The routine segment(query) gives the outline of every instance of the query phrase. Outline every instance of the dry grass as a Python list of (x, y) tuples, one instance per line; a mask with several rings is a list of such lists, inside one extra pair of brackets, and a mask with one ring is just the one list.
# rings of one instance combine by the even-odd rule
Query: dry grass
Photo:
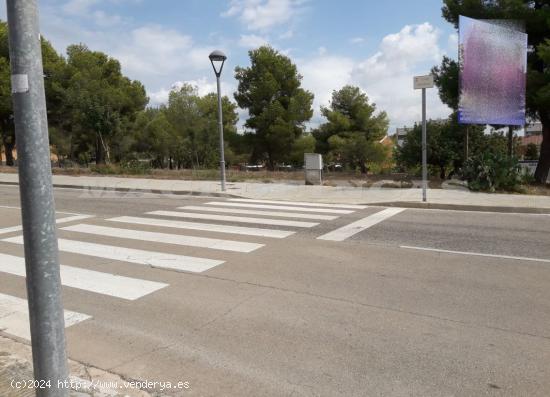
[[(219, 180), (219, 169), (204, 170), (182, 169), (184, 170), (153, 169), (142, 172), (134, 170), (126, 170), (118, 166), (112, 166), (85, 168), (86, 167), (64, 168), (53, 167), (52, 172), (56, 175), (83, 176), (107, 176), (161, 179), (188, 180)], [(364, 175), (352, 172), (324, 172), (323, 177), (325, 186), (347, 186), (368, 188), (374, 185), (382, 185), (382, 187), (408, 188), (413, 186), (412, 180), (418, 181), (421, 177), (401, 173), (372, 175), (372, 174)], [(227, 181), (232, 182), (245, 182), (270, 183), (285, 182), (295, 184), (304, 184), (304, 173), (298, 170), (290, 172), (265, 170), (259, 171), (242, 171), (229, 169), (226, 173)], [(550, 183), (545, 186), (537, 185), (524, 186), (525, 194), (550, 196)], [(441, 187), (442, 181), (438, 178), (430, 178), (429, 187), (437, 189)], [(0, 166), (0, 173), (16, 173), (18, 169), (14, 167)]]

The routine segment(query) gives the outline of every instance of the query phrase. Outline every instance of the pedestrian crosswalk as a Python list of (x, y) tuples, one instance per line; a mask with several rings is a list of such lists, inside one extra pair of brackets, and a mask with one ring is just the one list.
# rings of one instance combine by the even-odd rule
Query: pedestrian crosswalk
[(178, 209), (186, 210), (201, 211), (223, 213), (237, 214), (252, 215), (260, 215), (272, 217), (297, 218), (301, 219), (322, 220), (333, 220), (338, 218), (338, 216), (327, 215), (309, 214), (288, 212), (276, 211), (264, 211), (252, 210), (229, 208), (212, 207), (202, 206), (184, 206), (182, 207), (178, 207)]
[[(122, 276), (94, 271), (76, 267), (68, 266), (61, 264), (60, 271), (62, 285), (82, 290), (128, 300), (135, 300), (168, 286), (168, 284), (131, 278)], [(25, 262), (24, 258), (0, 253), (0, 272), (17, 276), (25, 277)]]
[(79, 224), (63, 228), (60, 230), (103, 236), (136, 240), (144, 242), (155, 242), (183, 246), (207, 248), (215, 250), (220, 250), (249, 253), (264, 246), (264, 244), (252, 243), (201, 237), (152, 232), (145, 231), (101, 226), (85, 224)]
[[(26, 300), (16, 297), (0, 293), (0, 330), (6, 333), (23, 339), (30, 340), (30, 327), (28, 317), (28, 304)], [(69, 327), (92, 318), (85, 314), (65, 310), (64, 313), (65, 327)]]
[(166, 211), (154, 211), (146, 213), (149, 215), (156, 215), (182, 218), (197, 219), (201, 219), (223, 221), (229, 221), (243, 223), (259, 224), (280, 226), (301, 227), (309, 228), (318, 225), (318, 223), (297, 221), (275, 219), (246, 217), (240, 217), (224, 215), (206, 214), (186, 212)]
[(248, 227), (236, 226), (219, 224), (201, 223), (152, 218), (134, 217), (126, 216), (111, 218), (106, 221), (139, 225), (163, 227), (169, 228), (194, 230), (201, 231), (207, 231), (219, 233), (262, 237), (275, 238), (285, 238), (295, 233), (294, 231), (279, 230)]
[[(62, 261), (60, 272), (63, 286), (87, 293), (104, 295), (111, 298), (134, 301), (168, 288), (170, 284), (142, 279), (149, 268), (181, 272), (202, 273), (239, 257), (223, 257), (227, 255), (245, 255), (258, 251), (274, 240), (288, 238), (303, 230), (314, 228), (321, 224), (366, 208), (365, 206), (247, 199), (218, 200), (146, 212), (135, 216), (125, 215), (103, 218), (77, 214), (60, 220), (58, 243)], [(0, 330), (21, 338), (29, 339), (27, 303), (24, 299), (0, 293)], [(0, 252), (0, 273), (21, 277), (25, 277), (24, 257)], [(131, 276), (133, 271), (140, 274), (140, 278), (94, 270), (98, 258), (120, 263)], [(11, 246), (23, 246), (22, 228), (17, 226), (3, 229), (0, 244)], [(89, 314), (65, 311), (66, 327), (93, 319)], [(80, 258), (74, 263), (68, 263), (67, 258)]]

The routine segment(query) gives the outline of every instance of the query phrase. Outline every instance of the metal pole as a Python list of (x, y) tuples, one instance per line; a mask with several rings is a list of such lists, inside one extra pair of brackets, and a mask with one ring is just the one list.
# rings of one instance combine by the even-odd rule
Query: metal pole
[(514, 154), (514, 150), (513, 143), (514, 133), (513, 126), (509, 125), (511, 126), (508, 126), (508, 157), (511, 158), (512, 158)]
[(220, 74), (216, 73), (217, 82), (218, 104), (218, 124), (220, 144), (220, 160), (221, 182), (221, 190), (226, 192), (225, 158), (224, 157), (224, 147), (223, 126), (222, 103), (221, 91), (220, 78)]
[(65, 347), (64, 321), (62, 304), (55, 217), (55, 207), (53, 195), (46, 109), (38, 12), (36, 0), (7, 0), (12, 93), (19, 164), (19, 179), (26, 267), (26, 278), (34, 372), (35, 381), (51, 381), (51, 387), (35, 390), (39, 397), (68, 396), (68, 390), (64, 387), (59, 388), (60, 383), (68, 380), (67, 361)]
[(424, 87), (422, 90), (422, 176), (423, 180), (422, 187), (422, 197), (423, 203), (427, 201), (427, 166), (427, 145), (426, 108), (426, 90)]
[(469, 134), (470, 128), (468, 125), (466, 128), (466, 134), (465, 151), (465, 160), (468, 160), (469, 156)]

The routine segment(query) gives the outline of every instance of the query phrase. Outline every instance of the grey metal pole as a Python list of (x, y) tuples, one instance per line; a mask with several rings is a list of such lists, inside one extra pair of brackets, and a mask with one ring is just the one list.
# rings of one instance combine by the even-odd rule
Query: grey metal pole
[(19, 166), (19, 179), (26, 267), (26, 278), (34, 372), (35, 380), (51, 381), (51, 388), (36, 389), (36, 394), (41, 397), (68, 396), (68, 389), (57, 387), (68, 379), (67, 362), (65, 346), (64, 320), (62, 303), (55, 216), (55, 207), (53, 195), (42, 59), (37, 4), (36, 0), (7, 0), (12, 93)]
[(217, 72), (216, 74), (217, 82), (218, 104), (218, 123), (220, 146), (220, 161), (221, 183), (221, 190), (226, 192), (226, 179), (225, 168), (224, 147), (223, 126), (222, 103), (221, 91), (220, 76)]
[(426, 88), (423, 88), (422, 91), (422, 176), (423, 180), (422, 185), (422, 198), (423, 202), (427, 202), (427, 182), (428, 178), (427, 175), (427, 145), (426, 108)]

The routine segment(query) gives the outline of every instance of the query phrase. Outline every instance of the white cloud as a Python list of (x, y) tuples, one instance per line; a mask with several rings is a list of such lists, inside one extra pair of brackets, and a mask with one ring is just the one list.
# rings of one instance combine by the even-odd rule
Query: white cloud
[(268, 30), (274, 27), (285, 24), (292, 20), (301, 10), (303, 4), (308, 0), (231, 0), (229, 8), (221, 15), (225, 17), (238, 17), (241, 22), (250, 30)]
[(279, 35), (279, 39), (284, 40), (292, 38), (294, 35), (294, 31), (291, 29), (290, 29), (285, 32)]
[[(214, 77), (204, 77), (204, 76), (197, 79), (182, 81), (177, 81), (172, 84), (170, 88), (162, 88), (159, 90), (149, 94), (151, 105), (155, 106), (167, 103), (170, 92), (179, 90), (185, 84), (195, 87), (199, 96), (204, 96), (208, 94), (217, 92), (217, 85)], [(231, 81), (222, 81), (221, 87), (222, 95), (231, 98), (236, 88), (235, 84)]]
[(303, 61), (298, 61), (298, 67), (300, 72), (303, 76), (303, 87), (308, 90), (314, 93), (314, 116), (311, 122), (313, 126), (320, 124), (322, 121), (320, 113), (320, 106), (327, 106), (331, 100), (332, 91), (339, 89), (343, 86), (351, 83), (351, 74), (354, 66), (354, 62), (351, 58), (322, 55)]
[[(429, 24), (425, 23), (420, 25), (406, 26), (397, 33), (388, 35), (383, 38), (376, 53), (370, 57), (360, 61), (344, 56), (329, 56), (322, 54), (306, 61), (298, 62), (299, 68), (304, 77), (303, 86), (315, 93), (315, 114), (311, 124), (314, 126), (322, 122), (318, 106), (329, 104), (332, 92), (348, 84), (356, 85), (366, 92), (370, 100), (376, 103), (378, 110), (386, 110), (390, 119), (390, 134), (396, 126), (410, 125), (421, 118), (421, 105), (419, 91), (414, 91), (412, 87), (413, 75), (426, 74), (432, 66), (439, 63), (443, 53), (438, 44), (440, 32)], [(428, 117), (435, 118), (447, 116), (451, 111), (439, 101), (436, 89), (428, 90)]]
[[(384, 37), (377, 53), (357, 65), (352, 72), (352, 81), (362, 87), (373, 101), (377, 103), (379, 109), (386, 110), (391, 120), (392, 127), (401, 126), (405, 124), (411, 124), (420, 119), (421, 111), (419, 92), (412, 89), (412, 80), (414, 75), (428, 73), (431, 66), (439, 63), (443, 54), (438, 44), (440, 32), (428, 23), (418, 25), (407, 25), (400, 32)], [(448, 108), (439, 101), (436, 89), (428, 90), (429, 118), (446, 117), (450, 112)]]
[(321, 56), (325, 55), (327, 53), (327, 49), (324, 47), (322, 46), (318, 48), (318, 54)]
[(366, 39), (367, 38), (361, 37), (354, 37), (350, 39), (350, 43), (353, 44), (361, 44), (365, 43)]
[(254, 35), (256, 34), (253, 34), (249, 35), (241, 35), (239, 42), (240, 47), (251, 48), (253, 49), (268, 44), (268, 38), (264, 36)]
[(62, 6), (62, 11), (67, 14), (71, 15), (75, 15), (82, 16), (86, 15), (90, 12), (91, 8), (101, 2), (103, 0), (70, 0)]
[(448, 40), (448, 51), (449, 55), (453, 58), (457, 58), (458, 56), (458, 42), (459, 38), (457, 33), (453, 33), (449, 35)]
[(191, 36), (174, 29), (152, 24), (140, 25), (124, 16), (121, 20), (117, 15), (106, 11), (105, 4), (136, 3), (142, 0), (72, 0), (63, 2), (68, 10), (61, 12), (59, 4), (54, 5), (46, 3), (41, 9), (41, 30), (59, 52), (64, 53), (67, 46), (76, 43), (85, 43), (91, 50), (104, 52), (121, 62), (123, 73), (132, 79), (140, 80), (145, 86), (152, 104), (158, 105), (166, 100), (170, 91), (172, 82), (180, 80), (195, 81), (200, 88), (204, 86), (202, 78), (206, 76), (211, 77), (211, 84), (216, 85), (208, 55), (216, 47), (226, 47), (219, 43), (211, 46), (206, 46), (196, 43)]

